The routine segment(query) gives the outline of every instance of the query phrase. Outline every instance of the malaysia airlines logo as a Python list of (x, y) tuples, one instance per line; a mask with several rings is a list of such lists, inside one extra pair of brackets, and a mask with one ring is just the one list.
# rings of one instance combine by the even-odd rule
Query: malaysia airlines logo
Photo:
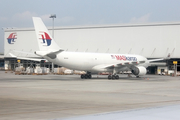
[(18, 35), (15, 33), (11, 33), (7, 39), (7, 42), (10, 44), (15, 44), (13, 43), (17, 41), (14, 40), (18, 38), (16, 36)]
[(122, 55), (111, 55), (112, 60), (113, 59), (127, 61), (137, 61), (137, 58), (135, 57), (126, 56)]
[(44, 44), (46, 46), (50, 46), (51, 44), (52, 39), (50, 37), (46, 32), (40, 32), (41, 38), (40, 39), (42, 40), (42, 44)]
[(115, 56), (113, 55), (110, 56), (112, 57), (110, 58), (115, 59)]

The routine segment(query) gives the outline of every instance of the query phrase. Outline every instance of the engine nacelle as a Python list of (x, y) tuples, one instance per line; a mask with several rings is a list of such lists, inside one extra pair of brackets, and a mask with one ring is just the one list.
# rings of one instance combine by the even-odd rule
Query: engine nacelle
[(142, 76), (146, 74), (147, 72), (146, 68), (142, 66), (136, 66), (138, 67), (134, 67), (131, 71), (134, 75), (138, 76)]

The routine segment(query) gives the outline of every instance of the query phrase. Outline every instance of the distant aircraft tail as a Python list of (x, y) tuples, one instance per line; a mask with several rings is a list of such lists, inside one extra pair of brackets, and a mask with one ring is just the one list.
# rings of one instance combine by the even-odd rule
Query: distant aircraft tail
[(48, 30), (44, 24), (41, 18), (37, 17), (33, 17), (33, 21), (35, 29), (37, 39), (39, 48), (40, 51), (36, 51), (36, 54), (38, 54), (42, 56), (46, 55), (55, 54), (60, 52), (63, 51), (58, 45), (55, 41), (50, 34)]

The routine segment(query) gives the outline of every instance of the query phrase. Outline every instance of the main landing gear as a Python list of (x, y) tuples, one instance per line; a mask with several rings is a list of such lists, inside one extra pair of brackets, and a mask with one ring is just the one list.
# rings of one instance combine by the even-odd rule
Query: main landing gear
[(119, 75), (109, 75), (108, 77), (109, 81), (110, 79), (114, 80), (115, 79), (119, 79)]
[(85, 74), (83, 74), (81, 75), (81, 79), (91, 79), (92, 77), (93, 76), (89, 73)]
[(119, 79), (119, 75), (117, 75), (118, 70), (119, 69), (114, 67), (113, 72), (113, 74), (108, 76), (109, 81), (110, 79), (114, 80), (115, 79)]

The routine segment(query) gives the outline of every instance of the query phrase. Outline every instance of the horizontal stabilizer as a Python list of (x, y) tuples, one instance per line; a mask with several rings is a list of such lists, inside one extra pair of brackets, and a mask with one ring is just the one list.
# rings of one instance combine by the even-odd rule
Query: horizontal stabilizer
[(63, 51), (65, 51), (60, 49), (59, 51), (47, 53), (49, 54), (45, 55), (51, 58), (51, 59), (55, 59), (57, 54)]
[(41, 62), (39, 61), (44, 61), (49, 62), (45, 59), (37, 58), (23, 57), (19, 57), (14, 55), (15, 54), (9, 53), (10, 56), (17, 59), (26, 60), (36, 61)]
[(46, 56), (52, 59), (55, 59), (57, 54), (64, 51), (64, 50), (61, 49), (57, 51), (49, 50), (51, 51), (36, 51), (35, 54), (37, 54), (39, 56)]

